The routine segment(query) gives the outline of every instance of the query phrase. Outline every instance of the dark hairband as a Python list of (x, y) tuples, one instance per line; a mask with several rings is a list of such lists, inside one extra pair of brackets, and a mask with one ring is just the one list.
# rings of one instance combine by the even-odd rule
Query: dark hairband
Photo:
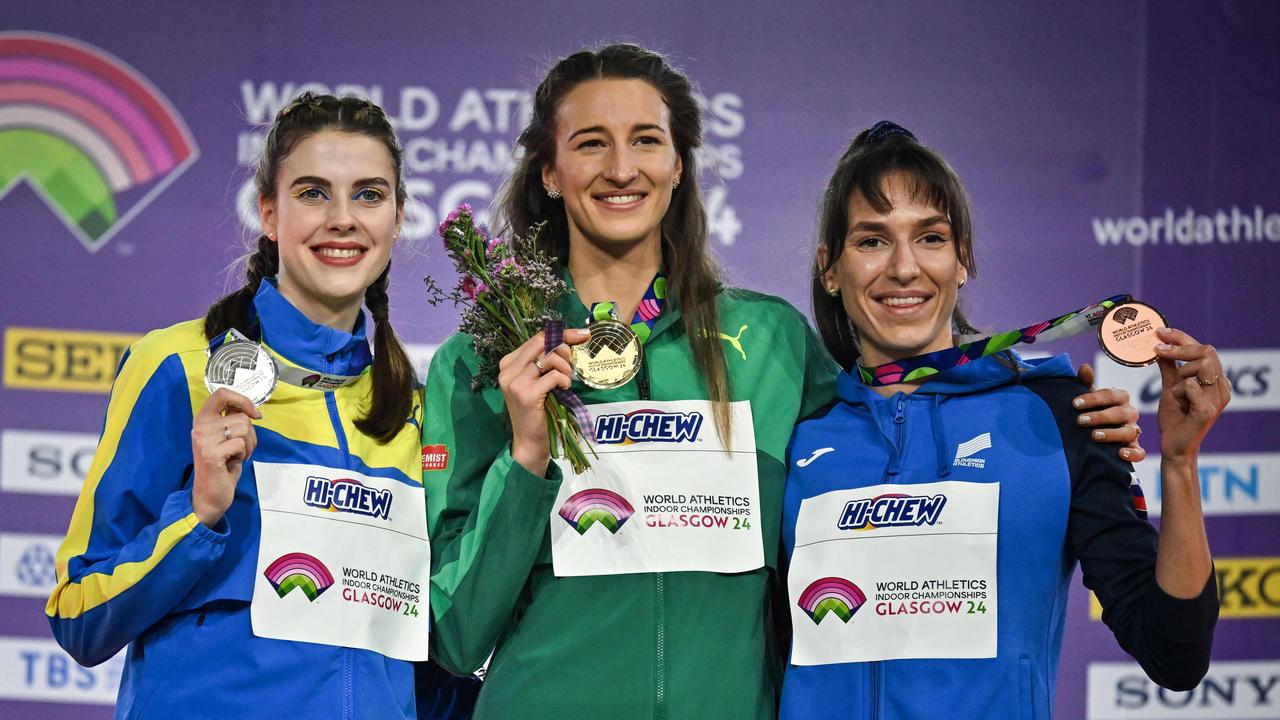
[(861, 132), (855, 139), (851, 147), (853, 149), (875, 144), (895, 135), (903, 135), (912, 140), (917, 140), (911, 132), (891, 121), (883, 120), (877, 122), (869, 128)]

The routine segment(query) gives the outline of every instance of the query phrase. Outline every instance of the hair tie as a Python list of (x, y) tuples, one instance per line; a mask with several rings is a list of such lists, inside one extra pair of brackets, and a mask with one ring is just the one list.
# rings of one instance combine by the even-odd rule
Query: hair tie
[(905, 135), (908, 139), (916, 140), (915, 136), (909, 131), (897, 124), (887, 120), (883, 120), (876, 123), (858, 135), (851, 148), (858, 148), (879, 143), (895, 135)]

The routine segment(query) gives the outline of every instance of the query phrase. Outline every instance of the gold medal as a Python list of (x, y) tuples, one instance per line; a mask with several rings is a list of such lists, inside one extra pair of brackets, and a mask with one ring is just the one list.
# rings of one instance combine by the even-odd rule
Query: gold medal
[(571, 353), (572, 365), (577, 376), (585, 384), (594, 389), (611, 389), (624, 385), (636, 376), (639, 371), (643, 355), (642, 343), (631, 327), (615, 319), (594, 320), (587, 326), (592, 335), (587, 342), (572, 346)]

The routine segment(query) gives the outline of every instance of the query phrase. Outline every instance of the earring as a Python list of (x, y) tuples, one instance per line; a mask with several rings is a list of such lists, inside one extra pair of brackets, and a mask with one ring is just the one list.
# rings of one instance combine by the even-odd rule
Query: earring
[(840, 294), (840, 290), (838, 286), (828, 286), (826, 290), (828, 295), (832, 297), (838, 297)]
[(677, 190), (680, 185), (680, 176), (674, 176), (672, 183), (672, 191)]
[(546, 190), (547, 195), (550, 199), (555, 200), (561, 199), (562, 195), (561, 191), (557, 188), (552, 187)]
[(958, 289), (959, 289), (963, 288), (967, 281), (967, 278), (961, 278), (958, 284)]

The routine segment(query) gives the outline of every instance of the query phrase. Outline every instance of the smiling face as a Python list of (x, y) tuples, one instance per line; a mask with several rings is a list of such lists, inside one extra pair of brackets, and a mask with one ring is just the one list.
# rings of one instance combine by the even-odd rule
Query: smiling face
[[(916, 196), (913, 178), (895, 171), (885, 176), (881, 187), (891, 207), (885, 212), (878, 211), (856, 189), (848, 204), (848, 229), (842, 251), (834, 264), (822, 276), (828, 289), (838, 288), (845, 311), (857, 330), (863, 365), (876, 365), (953, 346), (951, 322), (959, 288), (967, 274), (959, 259), (951, 225), (945, 213)], [(829, 262), (825, 246), (818, 250), (821, 268)]]
[(323, 130), (300, 141), (278, 167), (276, 198), (260, 198), (259, 205), (263, 231), (278, 243), (280, 263), (278, 279), (280, 293), (312, 321), (348, 331), (353, 327), (366, 290), (386, 268), (403, 214), (395, 199), (396, 172), (385, 143), (371, 136)]
[(671, 136), (669, 111), (656, 87), (639, 79), (603, 79), (583, 82), (565, 95), (556, 112), (555, 160), (541, 170), (544, 188), (562, 193), (568, 219), (571, 254), (573, 247), (586, 241), (616, 256), (641, 244), (661, 245), (661, 224), (671, 202), (672, 184), (681, 174), (682, 163)]

